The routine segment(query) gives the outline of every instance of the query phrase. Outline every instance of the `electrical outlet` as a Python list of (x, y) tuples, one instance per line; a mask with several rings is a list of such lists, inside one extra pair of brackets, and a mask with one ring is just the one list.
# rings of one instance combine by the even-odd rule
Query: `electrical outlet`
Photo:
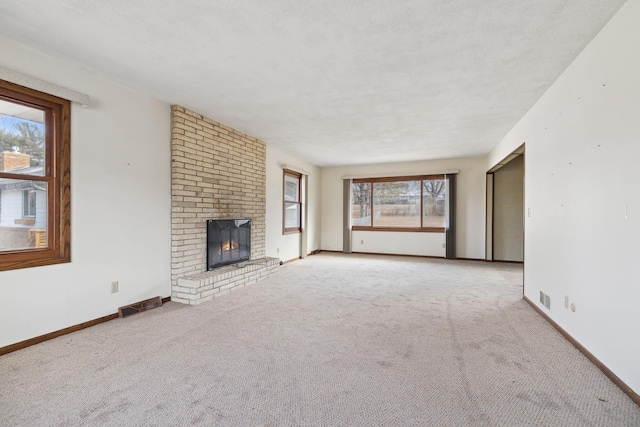
[(446, 248), (446, 243), (442, 243), (442, 248)]
[(569, 307), (569, 297), (565, 295), (564, 299), (564, 303), (565, 309), (568, 309)]
[(277, 252), (279, 255), (279, 248), (277, 248)]
[(364, 244), (364, 240), (361, 240), (360, 244)]
[(119, 290), (119, 282), (117, 281), (113, 281), (115, 282), (111, 282), (111, 293), (117, 293)]

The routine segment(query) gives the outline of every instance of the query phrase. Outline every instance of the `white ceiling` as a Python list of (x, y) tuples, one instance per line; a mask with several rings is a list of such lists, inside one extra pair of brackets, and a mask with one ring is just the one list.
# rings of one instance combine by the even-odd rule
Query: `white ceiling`
[(502, 139), (623, 4), (625, 0), (371, 0), (367, 1), (231, 0), (190, 0), (181, 2), (160, 0), (2, 0), (0, 7), (0, 34), (33, 48), (66, 59), (168, 103), (179, 104), (249, 134), (319, 166), (389, 162), (485, 155)]

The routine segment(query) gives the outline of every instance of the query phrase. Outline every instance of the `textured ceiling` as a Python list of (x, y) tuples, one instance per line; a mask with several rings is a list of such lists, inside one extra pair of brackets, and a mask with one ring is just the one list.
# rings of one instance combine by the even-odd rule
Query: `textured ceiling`
[(167, 103), (179, 104), (252, 135), (318, 166), (372, 163), (485, 155), (500, 141), (623, 4), (625, 0), (495, 0), (488, 2), (473, 0), (336, 1), (194, 0), (183, 1), (123, 0), (2, 0), (0, 7), (0, 34), (37, 50), (67, 59)]

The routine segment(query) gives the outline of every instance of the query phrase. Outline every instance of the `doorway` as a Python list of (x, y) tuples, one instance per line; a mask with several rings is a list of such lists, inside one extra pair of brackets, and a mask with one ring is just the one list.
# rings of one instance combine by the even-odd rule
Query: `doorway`
[(524, 262), (524, 169), (525, 149), (524, 144), (487, 172), (487, 202), (486, 245), (485, 252), (487, 261)]

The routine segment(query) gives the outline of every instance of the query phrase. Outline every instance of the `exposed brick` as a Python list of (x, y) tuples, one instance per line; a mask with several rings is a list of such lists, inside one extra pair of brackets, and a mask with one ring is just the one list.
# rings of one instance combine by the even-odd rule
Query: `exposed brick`
[[(252, 259), (263, 258), (265, 254), (266, 170), (266, 145), (260, 140), (180, 106), (172, 106), (172, 284), (177, 286), (178, 279), (202, 274), (205, 268), (206, 238), (205, 219), (248, 218), (252, 219)], [(245, 271), (230, 270), (221, 276), (209, 275), (196, 294), (185, 293), (183, 289), (174, 289), (174, 293), (179, 290), (181, 302), (193, 304), (202, 299), (209, 299), (221, 293), (211, 293), (222, 286), (229, 287), (255, 280), (272, 270), (270, 263), (265, 267), (247, 266)]]
[(183, 298), (179, 297), (176, 293), (175, 296), (172, 292), (172, 296), (171, 299), (173, 302), (177, 302), (185, 304), (190, 304), (191, 301), (188, 299)]

